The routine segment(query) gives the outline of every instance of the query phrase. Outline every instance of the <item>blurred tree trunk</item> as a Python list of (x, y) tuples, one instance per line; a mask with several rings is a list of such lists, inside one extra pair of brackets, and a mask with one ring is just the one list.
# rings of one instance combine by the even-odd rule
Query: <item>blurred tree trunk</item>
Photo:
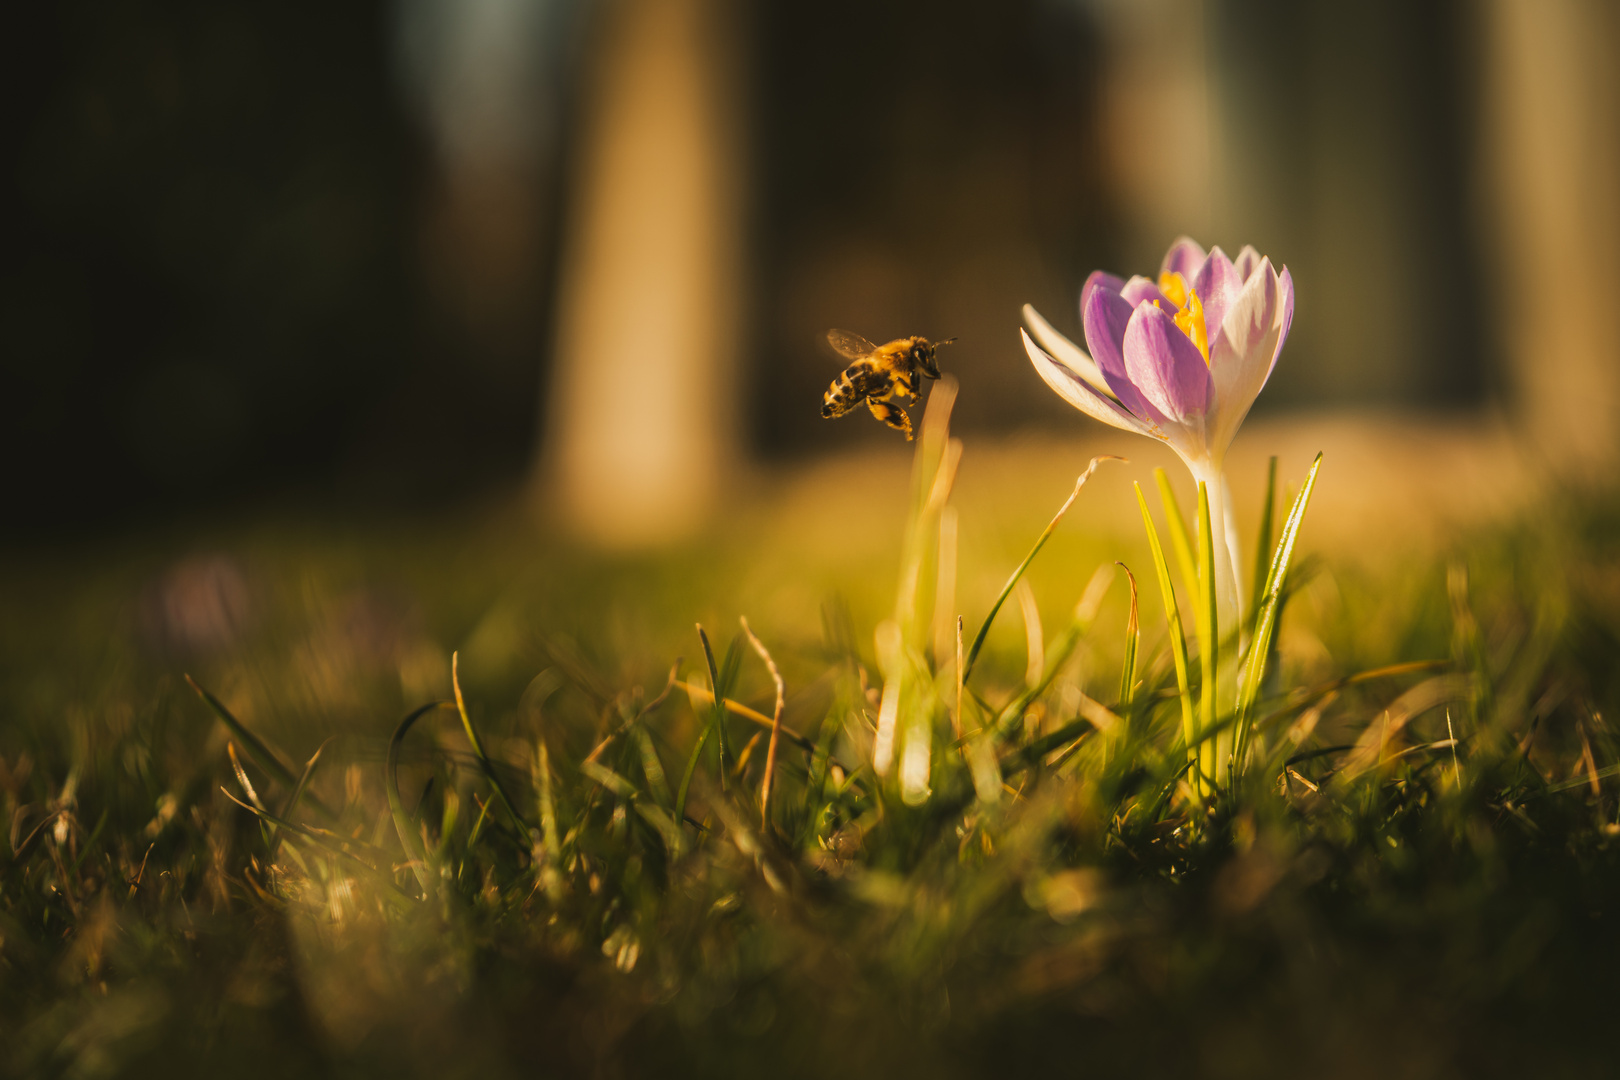
[(1217, 103), (1212, 93), (1205, 0), (1142, 0), (1133, 3), (1097, 5), (1108, 45), (1104, 97), (1104, 144), (1126, 224), (1127, 264), (1110, 269), (1155, 274), (1160, 258), (1176, 235), (1189, 234), (1210, 246), (1216, 155), (1220, 142)]
[(547, 508), (560, 507), (572, 530), (595, 542), (617, 547), (640, 547), (686, 536), (709, 517), (738, 442), (736, 377), (742, 282), (742, 155), (736, 27), (728, 0), (620, 0), (602, 7), (586, 90), (586, 112), (571, 206), (565, 213), (555, 368), (541, 469)]
[(1614, 252), (1620, 249), (1620, 79), (1614, 59), (1620, 46), (1620, 15), (1608, 0), (1491, 0), (1485, 25), (1484, 163), (1490, 186), (1487, 233), (1492, 239), (1500, 328), (1506, 334), (1519, 411), (1534, 442), (1552, 461), (1577, 473), (1596, 472), (1612, 462), (1620, 445), (1620, 336), (1615, 329)]

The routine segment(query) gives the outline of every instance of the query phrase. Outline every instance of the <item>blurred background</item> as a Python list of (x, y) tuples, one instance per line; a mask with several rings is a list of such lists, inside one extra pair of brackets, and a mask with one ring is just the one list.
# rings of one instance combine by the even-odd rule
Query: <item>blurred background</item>
[(834, 326), (880, 341), (909, 333), (958, 338), (942, 362), (962, 382), (956, 428), (980, 440), (1076, 435), (1092, 427), (1042, 386), (1019, 349), (1018, 307), (1028, 300), (1077, 337), (1076, 290), (1092, 268), (1149, 273), (1177, 233), (1235, 250), (1248, 242), (1292, 269), (1300, 291), (1293, 337), (1256, 416), (1387, 415), (1449, 433), (1504, 429), (1539, 462), (1587, 474), (1613, 460), (1620, 375), (1608, 266), (1620, 241), (1620, 10), (1605, 0), (1010, 0), (992, 4), (931, 0), (356, 0), (346, 4), (74, 2), (14, 8), (0, 37), (0, 334), (6, 539), (26, 544), (99, 536), (173, 519), (280, 507), (426, 509), (532, 490), (543, 522), (610, 547), (656, 544), (711, 523), (739, 478), (832, 454), (899, 454), (895, 436), (863, 415), (823, 422), (819, 398), (840, 365), (822, 338)]

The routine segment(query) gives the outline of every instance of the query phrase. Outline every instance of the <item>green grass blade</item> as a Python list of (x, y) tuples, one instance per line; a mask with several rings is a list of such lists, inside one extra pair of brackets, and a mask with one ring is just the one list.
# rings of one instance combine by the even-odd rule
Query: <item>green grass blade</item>
[(1156, 528), (1154, 524), (1141, 487), (1139, 483), (1134, 485), (1148, 538), (1166, 612), (1183, 721), (1183, 740), (1191, 755), (1196, 741), (1196, 724), (1190, 686), (1189, 662), (1184, 633), (1170, 573)]
[(557, 871), (561, 861), (561, 849), (548, 748), (544, 738), (538, 738), (533, 768), (544, 849), (544, 871), (540, 877), (549, 894), (555, 899), (560, 894), (561, 886)]
[(432, 702), (409, 713), (399, 724), (390, 740), (385, 773), (385, 786), (389, 807), (402, 845), (425, 895), (431, 895), (432, 890), (428, 873), (427, 854), (417, 842), (410, 817), (404, 809), (398, 786), (398, 772), (399, 756), (404, 737), (415, 723), (434, 709), (446, 706), (446, 702)]
[(452, 652), (452, 682), (456, 707), (466, 735), (485, 775), (512, 821), (520, 836), (527, 836), (528, 827), (508, 796), (493, 766), (484, 749), (468, 713), (459, 680), (459, 653)]
[(1239, 688), (1238, 761), (1247, 746), (1248, 720), (1255, 702), (1258, 698), (1272, 639), (1276, 629), (1276, 617), (1294, 547), (1322, 461), (1320, 452), (1314, 460), (1304, 484), (1295, 500), (1278, 541), (1266, 580), (1256, 620), (1254, 636), (1250, 646)]
[[(706, 663), (713, 695), (710, 718), (705, 728), (704, 736), (699, 738), (700, 747), (711, 730), (717, 734), (719, 754), (718, 772), (721, 791), (726, 791), (726, 772), (725, 711), (723, 701), (729, 687), (723, 686), (710, 642), (702, 626), (698, 624), (696, 628)], [(683, 780), (682, 790), (684, 795), (696, 759), (688, 768), (687, 780)], [(679, 800), (683, 810), (685, 801), (684, 797)], [(728, 669), (731, 658), (728, 653)]]
[(1139, 616), (1139, 596), (1137, 583), (1133, 573), (1123, 562), (1116, 562), (1127, 574), (1130, 590), (1130, 604), (1118, 702), (1119, 712), (1128, 715), (1134, 695), (1137, 678), (1137, 656), (1140, 639)]
[[(280, 816), (285, 819), (290, 819), (300, 800), (305, 794), (308, 786), (312, 779), (319, 761), (324, 750), (331, 740), (327, 739), (316, 751), (307, 762), (296, 784), (281, 809)], [(271, 843), (270, 856), (274, 860), (280, 845), (281, 838), (278, 833)]]
[(684, 820), (687, 800), (692, 780), (702, 752), (710, 735), (710, 725), (705, 725), (701, 730), (691, 752), (676, 795), (674, 809), (676, 820)]
[(667, 783), (666, 773), (651, 737), (644, 729), (638, 727), (632, 734), (638, 751), (643, 774), (647, 781), (649, 792), (658, 805), (666, 809), (673, 805), (673, 799)]
[[(1202, 676), (1200, 698), (1200, 737), (1214, 729), (1217, 711), (1218, 620), (1212, 527), (1207, 485), (1201, 480), (1198, 486), (1198, 561), (1200, 569), (1199, 594), (1195, 609), (1199, 639)], [(1200, 770), (1205, 780), (1215, 780), (1218, 770), (1217, 747), (1211, 742), (1205, 740), (1200, 749)]]
[(222, 786), (220, 791), (235, 804), (252, 813), (264, 823), (288, 833), (300, 835), (337, 856), (351, 861), (371, 874), (384, 888), (383, 896), (398, 901), (408, 899), (383, 866), (374, 866), (347, 848), (351, 845), (369, 849), (364, 843), (330, 831), (297, 824), (238, 798)]
[(1199, 576), (1193, 550), (1193, 543), (1166, 474), (1162, 468), (1155, 468), (1154, 474), (1167, 522), (1167, 526), (1184, 582), (1190, 596), (1196, 597), (1199, 593)]
[(1256, 546), (1255, 563), (1252, 579), (1253, 587), (1249, 608), (1251, 625), (1258, 617), (1258, 612), (1265, 596), (1268, 562), (1271, 553), (1274, 524), (1274, 514), (1278, 458), (1274, 455), (1269, 459), (1267, 484)]
[(331, 740), (327, 739), (316, 751), (307, 762), (292, 791), (283, 806), (281, 816), (289, 819), (299, 801), (304, 795), (317, 767), (322, 754)]
[(992, 625), (1001, 608), (1044, 545), (1050, 538), (1078, 496), (1081, 490), (1103, 461), (1114, 460), (1126, 463), (1127, 459), (1113, 455), (1101, 455), (1092, 459), (1086, 469), (1079, 477), (1073, 490), (1040, 535), (1029, 553), (1010, 576), (980, 627), (968, 652), (961, 678), (965, 683), (974, 666)]
[[(290, 767), (281, 760), (280, 756), (232, 714), (221, 701), (188, 674), (185, 680), (241, 743), (243, 747), (260, 767), (274, 779), (289, 789), (296, 787), (297, 779)], [(331, 820), (336, 816), (325, 804), (311, 793), (306, 796), (306, 802), (324, 818)]]
[(634, 800), (640, 793), (633, 783), (620, 774), (596, 762), (586, 760), (581, 763), (581, 771), (588, 777), (621, 798), (628, 800)]

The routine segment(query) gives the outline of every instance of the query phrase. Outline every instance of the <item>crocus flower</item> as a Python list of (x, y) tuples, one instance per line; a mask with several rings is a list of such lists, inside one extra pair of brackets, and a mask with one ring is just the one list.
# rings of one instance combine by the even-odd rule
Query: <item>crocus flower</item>
[(1291, 324), (1294, 300), (1293, 279), (1247, 245), (1233, 261), (1218, 247), (1207, 253), (1194, 241), (1183, 236), (1166, 252), (1157, 281), (1136, 275), (1127, 281), (1100, 271), (1091, 274), (1081, 291), (1080, 308), (1089, 357), (1026, 304), (1024, 345), (1038, 372), (1050, 387), (1076, 408), (1105, 423), (1163, 441), (1183, 459), (1197, 480), (1206, 483), (1216, 527), (1217, 596), (1223, 623), (1238, 610), (1237, 534), (1221, 468), (1226, 451), (1275, 364)]

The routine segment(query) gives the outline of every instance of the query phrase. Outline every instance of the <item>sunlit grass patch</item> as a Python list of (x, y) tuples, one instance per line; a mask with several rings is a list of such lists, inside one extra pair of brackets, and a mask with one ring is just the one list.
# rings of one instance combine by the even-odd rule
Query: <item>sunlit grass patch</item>
[[(1141, 493), (1161, 543), (1093, 534), (1088, 481), (1043, 546), (1035, 543), (1075, 477), (1011, 527), (955, 509), (952, 470), (972, 465), (940, 414), (925, 420), (910, 485), (894, 470), (882, 559), (801, 558), (787, 601), (772, 592), (794, 547), (793, 530), (758, 515), (682, 553), (604, 561), (516, 531), (446, 531), (421, 542), (241, 543), (231, 554), (71, 588), (7, 626), (0, 784), (10, 834), (0, 844), (0, 1059), (19, 1074), (263, 1072), (660, 1074), (982, 1074), (1034, 1067), (1223, 1075), (1362, 1074), (1402, 1061), (1421, 1074), (1571, 1069), (1601, 1060), (1615, 864), (1616, 553), (1601, 519), (1571, 515), (1481, 534), (1442, 557), (1377, 568), (1312, 556), (1311, 516), (1291, 517), (1310, 462), (1280, 462), (1271, 540), (1244, 559), (1269, 573), (1287, 536), (1296, 554), (1251, 597), (1229, 705), (1208, 695), (1196, 588), (1210, 549), (1184, 492), (1185, 561), (1158, 491)], [(1225, 770), (1198, 757), (1224, 731), (1234, 734)], [(1177, 611), (1188, 656), (1178, 669), (1168, 611)]]

